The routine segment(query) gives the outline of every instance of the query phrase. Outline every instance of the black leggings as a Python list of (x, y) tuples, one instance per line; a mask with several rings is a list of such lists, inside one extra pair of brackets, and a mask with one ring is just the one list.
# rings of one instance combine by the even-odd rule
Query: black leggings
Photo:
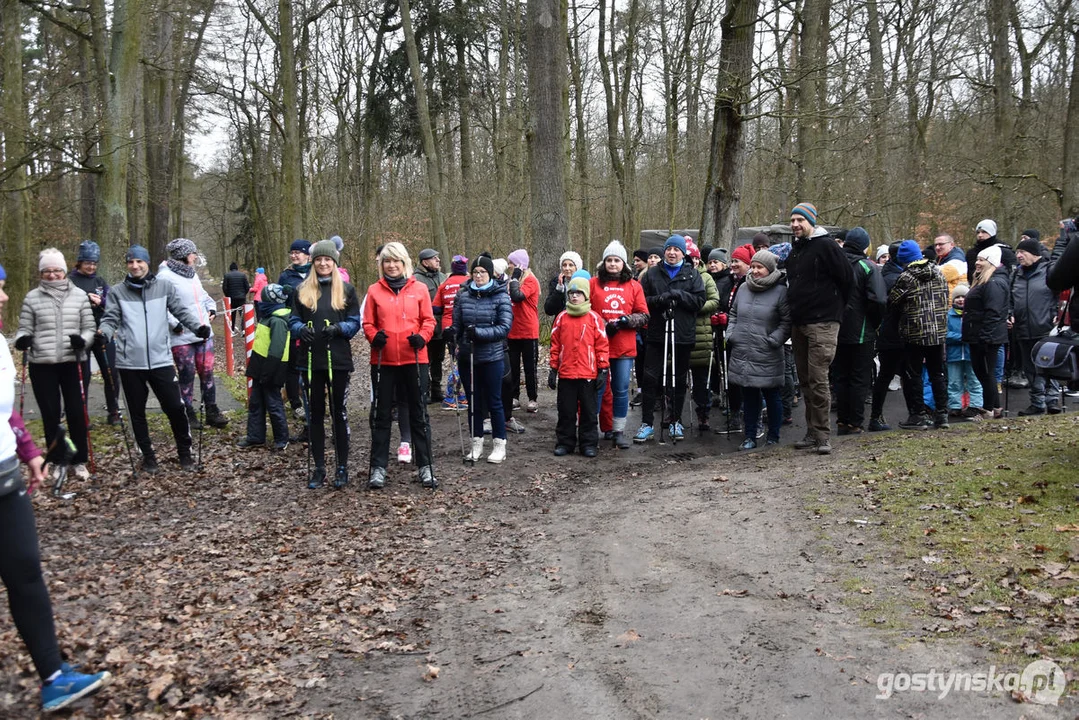
[[(508, 401), (519, 398), (520, 394), (521, 363), (523, 359), (527, 398), (533, 402), (538, 399), (537, 374), (538, 350), (538, 339), (509, 339), (508, 343), (512, 396), (507, 396), (503, 389), (503, 398)], [(507, 402), (503, 405), (507, 407), (512, 407), (512, 402)]]
[(0, 498), (0, 578), (7, 590), (9, 606), (16, 628), (26, 644), (40, 678), (45, 680), (61, 668), (61, 658), (56, 636), (50, 599), (42, 574), (36, 525), (29, 495), (21, 488)]
[[(324, 420), (326, 413), (326, 390), (329, 385), (329, 373), (325, 370), (312, 370), (309, 389), (309, 436), (311, 452), (316, 466), (325, 466), (325, 435)], [(347, 413), (347, 403), (350, 372), (343, 370), (336, 370), (333, 374), (332, 391), (333, 429), (336, 452), (336, 461), (339, 466), (347, 465), (349, 450), (350, 432)]]
[(88, 459), (88, 441), (81, 387), (78, 375), (78, 364), (74, 362), (47, 364), (30, 362), (29, 374), (34, 393), (43, 422), (46, 444), (51, 444), (60, 429), (62, 413), (65, 417), (69, 435), (76, 447), (76, 452), (72, 461), (76, 464), (86, 463)]
[(994, 410), (1001, 407), (996, 376), (996, 369), (999, 352), (1000, 344), (976, 343), (970, 343), (971, 358), (974, 374), (982, 385), (983, 395), (983, 407), (988, 410)]

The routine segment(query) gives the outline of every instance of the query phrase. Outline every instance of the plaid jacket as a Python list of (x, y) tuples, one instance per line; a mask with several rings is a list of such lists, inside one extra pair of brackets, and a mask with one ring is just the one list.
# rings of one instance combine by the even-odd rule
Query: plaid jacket
[(888, 303), (899, 315), (899, 336), (905, 343), (929, 346), (945, 344), (947, 330), (947, 314), (949, 307), (948, 283), (938, 268), (924, 259), (910, 263), (896, 281), (888, 297)]

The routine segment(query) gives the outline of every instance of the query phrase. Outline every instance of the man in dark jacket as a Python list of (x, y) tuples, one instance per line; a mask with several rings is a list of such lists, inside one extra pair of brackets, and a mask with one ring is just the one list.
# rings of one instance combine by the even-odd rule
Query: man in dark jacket
[(863, 429), (865, 402), (870, 390), (876, 331), (886, 307), (887, 291), (877, 266), (866, 257), (865, 252), (871, 242), (867, 231), (860, 226), (848, 231), (841, 245), (852, 267), (853, 284), (849, 300), (841, 321), (837, 342), (838, 347), (832, 366), (832, 380), (837, 397), (837, 434), (842, 435), (862, 433)]
[[(291, 243), (289, 253), (290, 265), (280, 273), (277, 283), (286, 289), (286, 295), (290, 297), (311, 271), (311, 258), (310, 253), (311, 243), (303, 239), (296, 239)], [(286, 393), (295, 416), (305, 419), (305, 431), (293, 439), (299, 441), (306, 435), (306, 414), (300, 389), (303, 368), (299, 364), (305, 355), (300, 350), (299, 340), (294, 337), (291, 358), (291, 367), (285, 383)]]
[[(435, 314), (435, 331), (427, 345), (430, 377), (430, 396), (427, 401), (431, 404), (441, 403), (444, 398), (442, 391), (442, 372), (446, 346), (442, 331), (442, 313), (440, 308)], [(434, 303), (438, 289), (448, 276), (440, 270), (440, 254), (432, 248), (425, 248), (419, 252), (419, 265), (413, 276), (426, 286)]]
[[(879, 363), (879, 371), (873, 387), (869, 428), (871, 432), (886, 431), (891, 429), (883, 415), (883, 408), (891, 383), (897, 374), (903, 379), (902, 369), (904, 360), (903, 343), (899, 336), (898, 325), (899, 320), (897, 309), (889, 305), (879, 326), (876, 341)], [(890, 292), (904, 269), (898, 264), (897, 255), (901, 242), (897, 241), (888, 246), (889, 259), (881, 268), (881, 275), (884, 282), (886, 291)]]
[(800, 449), (814, 448), (820, 454), (830, 454), (830, 391), (827, 372), (835, 355), (840, 322), (848, 303), (853, 283), (853, 272), (847, 256), (824, 227), (817, 227), (817, 210), (811, 203), (801, 203), (792, 208), (790, 222), (794, 240), (786, 264), (789, 290), (788, 295), (792, 324), (792, 342), (797, 371), (805, 402), (807, 435), (794, 446)]
[(1018, 346), (1018, 352), (1022, 370), (1029, 384), (1030, 405), (1018, 413), (1022, 415), (1058, 414), (1061, 410), (1059, 399), (1059, 385), (1052, 379), (1047, 392), (1045, 376), (1036, 372), (1032, 356), (1032, 350), (1037, 342), (1049, 335), (1057, 315), (1058, 294), (1047, 285), (1048, 261), (1042, 258), (1041, 245), (1037, 240), (1027, 237), (1019, 243), (1016, 252), (1019, 267), (1012, 280), (1012, 300), (1013, 304), (1012, 335)]
[[(662, 262), (648, 269), (641, 280), (651, 320), (648, 325), (646, 338), (645, 380), (642, 403), (642, 424), (634, 438), (634, 442), (642, 443), (654, 438), (654, 408), (657, 391), (671, 383), (672, 364), (674, 377), (673, 404), (667, 395), (669, 417), (660, 419), (669, 425), (670, 437), (675, 441), (684, 440), (684, 428), (681, 422), (681, 409), (684, 403), (690, 355), (696, 341), (696, 316), (706, 302), (706, 292), (701, 276), (687, 259), (686, 239), (679, 235), (671, 235), (664, 244)], [(669, 326), (673, 326), (673, 358), (668, 333)]]
[(997, 239), (997, 224), (992, 219), (982, 219), (975, 228), (976, 243), (966, 252), (967, 274), (967, 284), (973, 284), (975, 269), (978, 253), (987, 248), (994, 245), (1000, 245), (1002, 252), (1002, 263), (1010, 271), (1016, 266), (1017, 262), (1015, 254), (1011, 246)]
[(229, 267), (229, 271), (224, 274), (221, 287), (223, 296), (229, 298), (231, 311), (227, 319), (236, 333), (242, 326), (237, 320), (242, 320), (242, 314), (247, 295), (250, 289), (250, 284), (246, 273), (239, 270), (236, 262), (232, 262)]

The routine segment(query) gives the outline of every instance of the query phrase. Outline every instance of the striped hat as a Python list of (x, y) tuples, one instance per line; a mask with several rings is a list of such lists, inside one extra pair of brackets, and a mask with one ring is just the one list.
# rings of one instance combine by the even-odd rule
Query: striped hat
[(807, 202), (803, 202), (798, 204), (792, 209), (791, 214), (793, 216), (798, 215), (803, 217), (808, 220), (811, 225), (815, 227), (817, 224), (817, 208), (812, 204)]

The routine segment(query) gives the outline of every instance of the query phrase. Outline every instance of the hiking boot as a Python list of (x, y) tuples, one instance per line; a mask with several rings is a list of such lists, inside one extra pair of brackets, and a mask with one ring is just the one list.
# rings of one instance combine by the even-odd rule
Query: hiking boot
[(974, 406), (970, 406), (963, 410), (963, 417), (969, 420), (977, 420), (982, 418), (986, 411), (982, 408)]
[(841, 422), (837, 422), (837, 436), (844, 436), (849, 434), (849, 426), (845, 423)]
[(506, 421), (506, 430), (511, 433), (520, 434), (524, 433), (527, 429), (515, 418), (511, 418)]
[(324, 466), (317, 464), (311, 473), (306, 487), (311, 490), (322, 488), (326, 482), (326, 471)]
[(444, 397), (441, 392), (435, 392), (428, 400), (428, 404), (438, 404), (444, 402)]
[(1025, 389), (1029, 387), (1029, 382), (1024, 373), (1016, 372), (1005, 380), (1005, 384), (1012, 389)]
[(570, 449), (564, 446), (558, 445), (555, 449), (553, 455), (560, 457), (570, 454)]
[(292, 411), (295, 418), (306, 422), (307, 417), (304, 409), (302, 405), (292, 405)]
[(1039, 407), (1032, 404), (1017, 412), (1020, 417), (1027, 416), (1034, 416), (1046, 414), (1046, 407)]
[(614, 431), (612, 430), (608, 430), (603, 433), (603, 439), (606, 440), (613, 440), (614, 436)]
[(464, 459), (473, 462), (478, 462), (482, 454), (485, 440), (483, 437), (474, 437), (472, 440), (472, 444), (470, 453)]
[(487, 463), (500, 464), (506, 459), (506, 439), (495, 438), (493, 441), (493, 447), (491, 452), (487, 459)]
[(51, 681), (43, 685), (41, 689), (42, 711), (48, 713), (54, 712), (64, 708), (82, 698), (92, 694), (111, 682), (113, 676), (107, 671), (90, 675), (79, 673), (65, 664), (61, 669), (60, 675)]
[(948, 412), (944, 411), (936, 413), (934, 420), (934, 429), (941, 429), (945, 430), (950, 429), (949, 416)]
[(264, 441), (259, 441), (246, 437), (245, 437), (236, 443), (236, 447), (243, 449), (255, 447), (260, 447), (264, 445)]
[(653, 427), (647, 424), (642, 424), (633, 438), (633, 442), (638, 443), (643, 443), (653, 439), (655, 435)]
[(348, 470), (346, 465), (338, 465), (336, 471), (333, 484), (334, 488), (337, 490), (343, 489), (349, 482)]
[(412, 462), (412, 452), (410, 443), (401, 441), (397, 454), (398, 463), (407, 464)]
[(807, 449), (814, 448), (818, 445), (816, 438), (808, 435), (802, 439), (794, 442), (793, 445), (796, 449)]
[(206, 407), (206, 421), (211, 427), (218, 428), (223, 428), (227, 426), (229, 422), (228, 418), (222, 413), (216, 404), (208, 404)]
[(203, 426), (195, 409), (191, 407), (187, 407), (185, 411), (189, 422), (189, 426), (191, 430), (197, 430), (202, 429)]
[(685, 439), (684, 427), (681, 422), (676, 421), (669, 425), (669, 434), (673, 441), (681, 441)]
[(430, 489), (434, 489), (438, 487), (438, 480), (435, 478), (432, 466), (428, 465), (420, 468), (418, 472), (419, 481), (422, 487)]
[(1046, 410), (1049, 415), (1055, 415), (1059, 414), (1064, 411), (1062, 409), (1059, 405), (1051, 404), (1047, 406)]
[(386, 468), (376, 467), (371, 469), (369, 477), (368, 486), (369, 489), (381, 489), (385, 487), (386, 477)]
[(596, 446), (587, 446), (582, 449), (582, 455), (587, 458), (595, 458), (598, 454)]
[(711, 430), (709, 422), (709, 411), (706, 409), (698, 409), (696, 413), (698, 420), (698, 432), (706, 432)]
[(827, 455), (831, 454), (832, 450), (829, 440), (826, 439), (818, 443), (816, 447), (816, 451), (818, 455)]
[(305, 426), (301, 429), (294, 435), (290, 436), (289, 441), (299, 443), (304, 443), (308, 442), (308, 426)]
[(881, 415), (876, 417), (872, 418), (868, 426), (868, 430), (871, 432), (890, 431), (891, 427)]
[(197, 467), (196, 461), (190, 453), (179, 454), (179, 463), (182, 470), (190, 472), (191, 471), (195, 471)]
[(151, 454), (144, 454), (143, 457), (140, 470), (148, 474), (156, 474), (161, 470), (154, 454), (150, 453)]
[(899, 428), (907, 430), (924, 430), (929, 428), (929, 418), (924, 414), (915, 413), (908, 416), (906, 420), (899, 423)]
[(273, 445), (273, 450), (276, 452), (280, 452), (285, 450), (288, 448), (289, 442), (287, 439), (282, 441), (275, 441)]
[(112, 426), (117, 425), (121, 423), (121, 419), (118, 411), (111, 411), (108, 416), (107, 421), (107, 425)]
[(631, 447), (631, 442), (626, 437), (624, 431), (615, 431), (613, 441), (614, 446), (620, 449), (627, 449)]
[(516, 410), (521, 408), (521, 404), (519, 398), (514, 398), (512, 401), (512, 409)]

